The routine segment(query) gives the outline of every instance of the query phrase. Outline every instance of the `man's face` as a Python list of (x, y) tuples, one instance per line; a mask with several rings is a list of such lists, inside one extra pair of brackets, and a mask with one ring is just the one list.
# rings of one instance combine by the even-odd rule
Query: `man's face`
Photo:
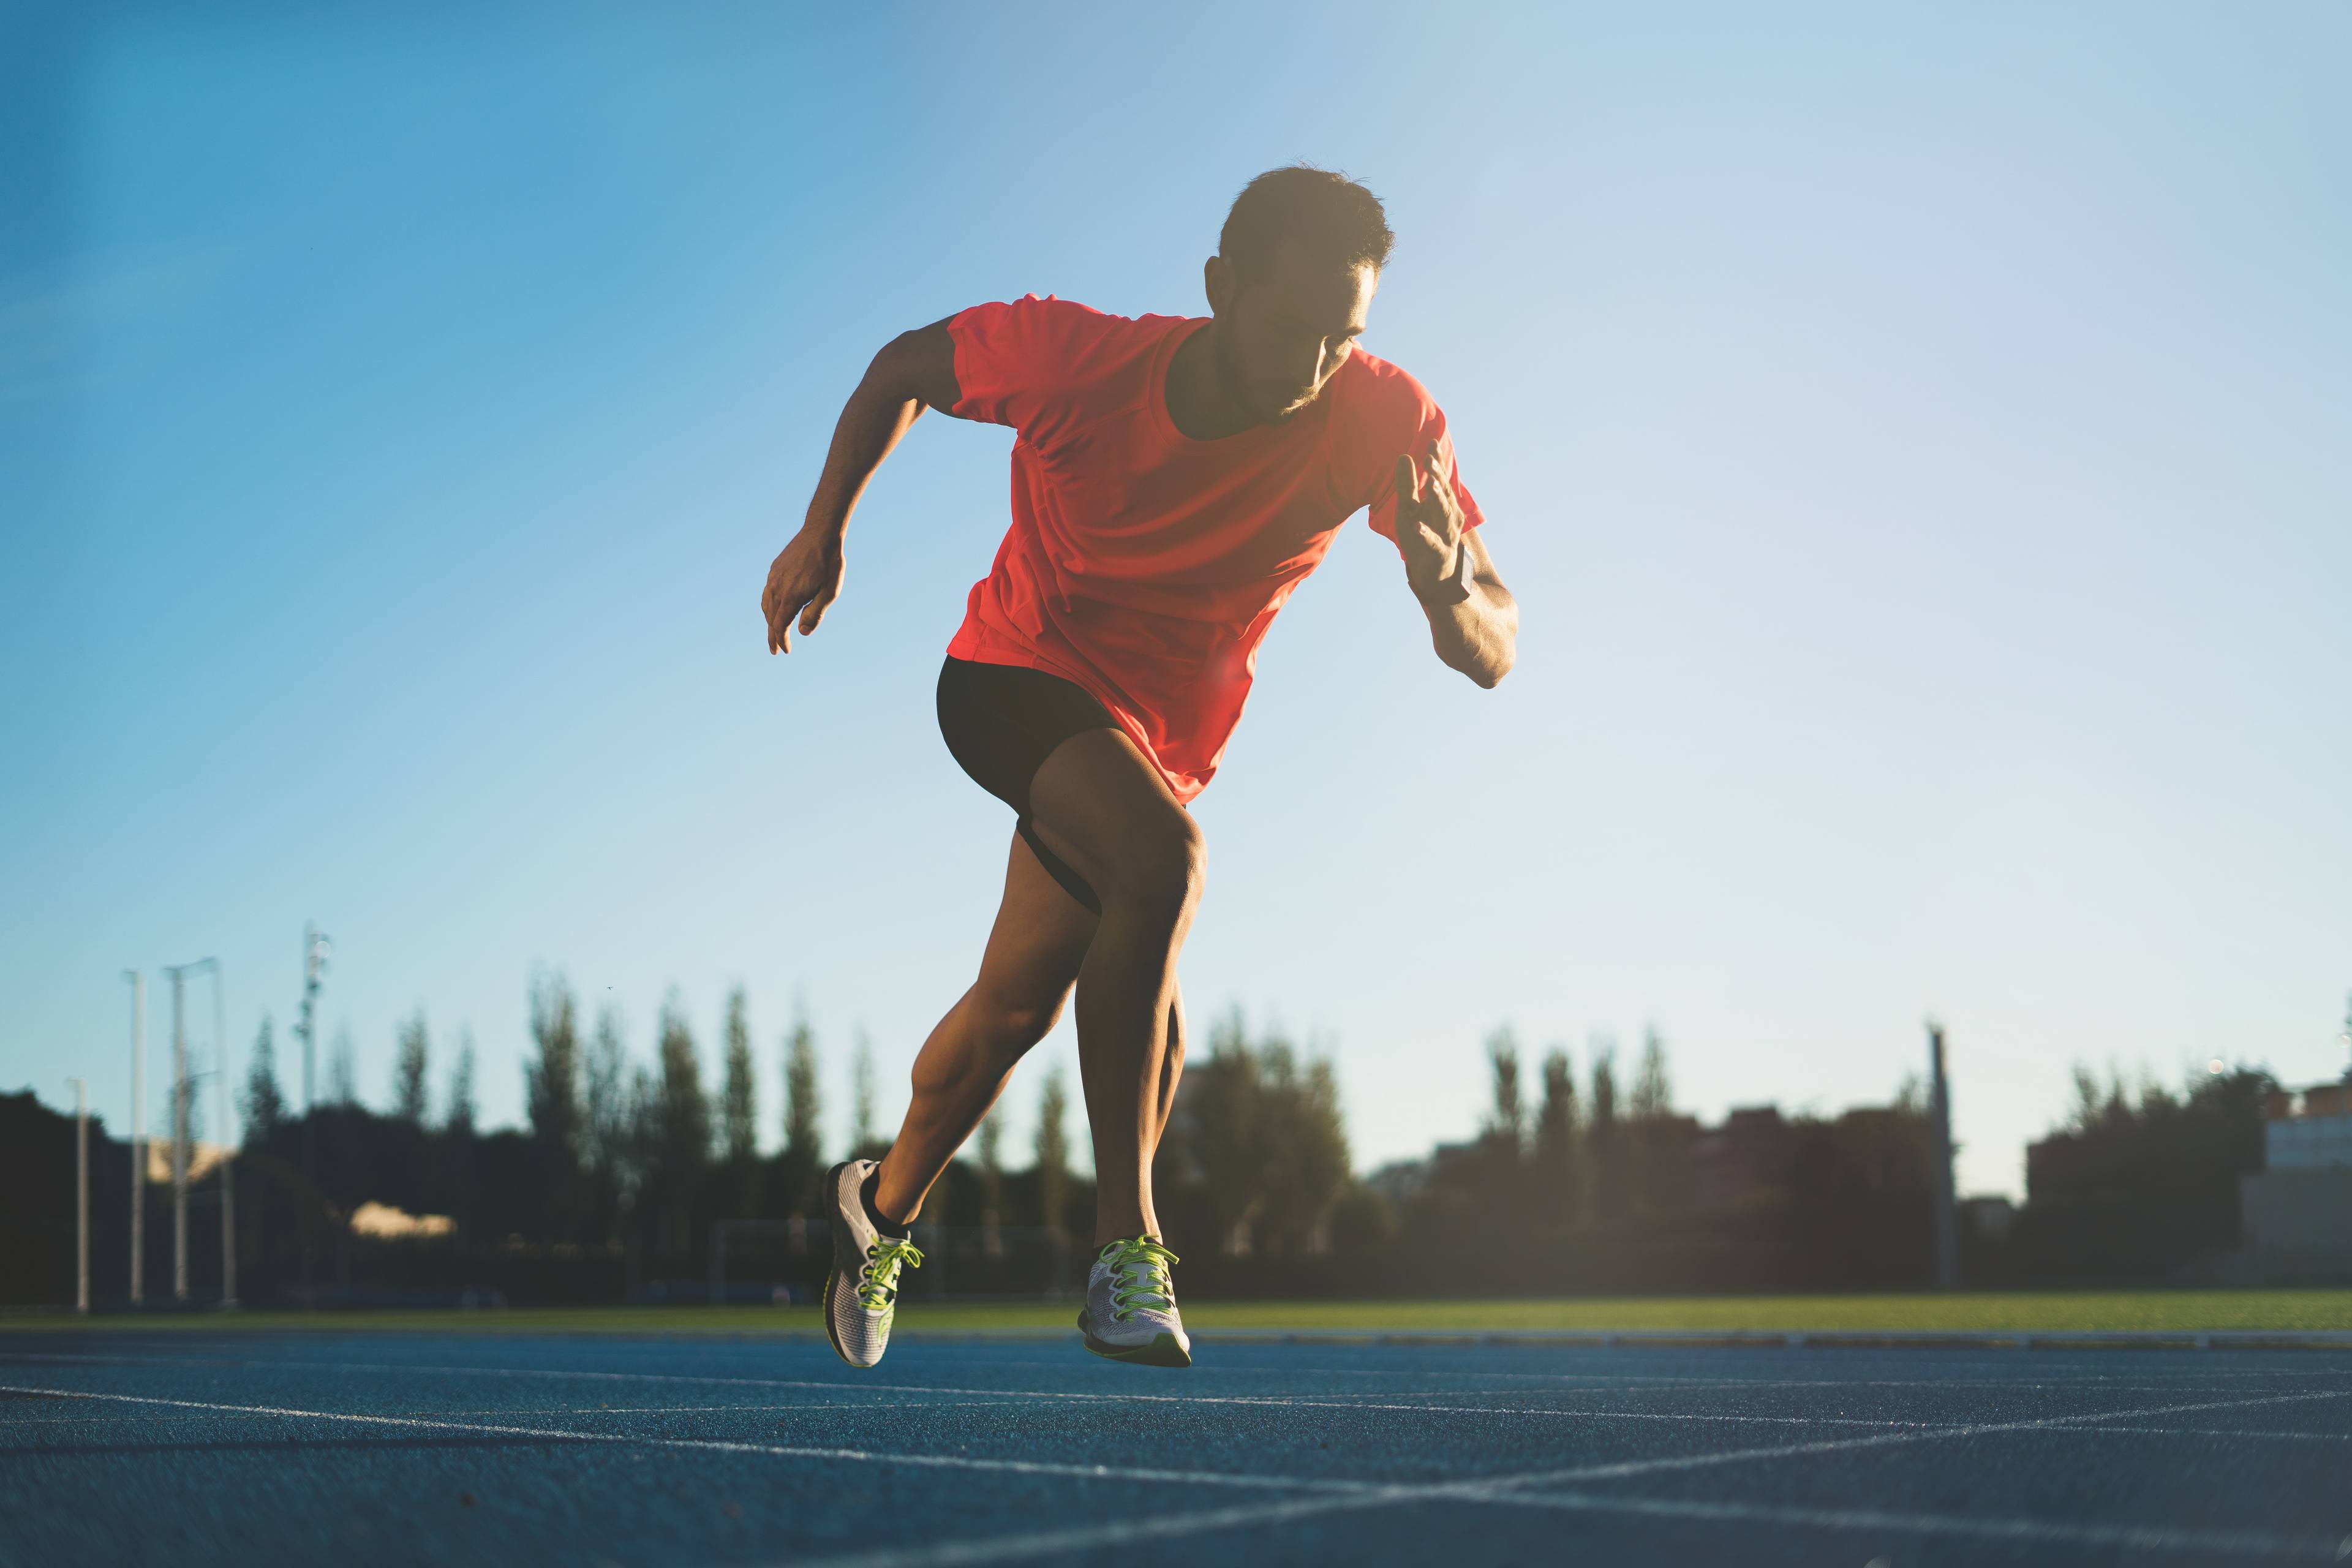
[(1210, 301), (1218, 324), (1218, 369), (1234, 395), (1260, 423), (1279, 423), (1309, 405), (1345, 362), (1364, 325), (1378, 282), (1378, 272), (1368, 265), (1346, 268), (1315, 260), (1294, 243), (1279, 247), (1264, 274), (1244, 278), (1221, 258), (1213, 258), (1207, 270)]

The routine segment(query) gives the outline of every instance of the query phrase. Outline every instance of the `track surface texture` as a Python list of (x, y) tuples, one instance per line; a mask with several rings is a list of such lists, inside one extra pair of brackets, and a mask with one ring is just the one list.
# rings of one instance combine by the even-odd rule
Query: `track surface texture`
[(861, 1374), (804, 1341), (302, 1333), (16, 1336), (0, 1345), (0, 1564), (509, 1563), (943, 1565), (967, 1563), (1597, 1563), (1885, 1565), (2352, 1562), (2352, 1356), (2335, 1352), (1707, 1349), (1201, 1342), (1192, 1370), (1158, 1371), (1098, 1363), (1068, 1342), (901, 1340), (878, 1369)]

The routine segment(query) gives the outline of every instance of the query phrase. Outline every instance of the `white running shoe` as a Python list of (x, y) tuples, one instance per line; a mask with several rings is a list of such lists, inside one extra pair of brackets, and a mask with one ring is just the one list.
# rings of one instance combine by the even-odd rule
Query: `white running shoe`
[(862, 1183), (878, 1167), (875, 1161), (850, 1161), (833, 1167), (826, 1178), (825, 1194), (829, 1202), (833, 1256), (824, 1297), (827, 1337), (838, 1354), (852, 1366), (873, 1367), (882, 1359), (890, 1334), (901, 1267), (919, 1267), (923, 1257), (908, 1239), (879, 1234), (867, 1216), (861, 1194)]
[(1110, 1241), (1102, 1247), (1091, 1268), (1086, 1302), (1077, 1318), (1087, 1350), (1105, 1358), (1140, 1364), (1176, 1367), (1191, 1366), (1190, 1343), (1176, 1306), (1170, 1269), (1179, 1259), (1154, 1236)]

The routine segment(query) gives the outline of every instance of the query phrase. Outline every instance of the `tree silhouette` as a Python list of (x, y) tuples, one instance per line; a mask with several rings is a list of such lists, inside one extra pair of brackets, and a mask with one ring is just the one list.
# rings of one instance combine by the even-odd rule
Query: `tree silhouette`
[(2155, 1279), (2200, 1257), (2234, 1247), (2240, 1241), (2240, 1177), (2264, 1169), (2264, 1102), (2277, 1084), (2268, 1072), (2242, 1067), (2220, 1073), (2197, 1072), (2179, 1095), (2150, 1080), (2133, 1095), (2113, 1069), (2104, 1089), (2087, 1068), (2075, 1068), (2077, 1104), (2066, 1122), (2027, 1150), (2028, 1205), (2019, 1217), (2016, 1241), (2027, 1267), (2043, 1274)]
[(984, 1244), (992, 1255), (1002, 1247), (996, 1231), (1003, 1220), (1005, 1204), (1005, 1184), (1001, 1154), (1003, 1122), (1000, 1108), (992, 1105), (977, 1130), (975, 1143), (980, 1170), (982, 1224), (985, 1233)]
[(698, 1057), (680, 996), (673, 990), (666, 1001), (661, 1014), (658, 1049), (660, 1079), (659, 1155), (665, 1174), (690, 1182), (698, 1177), (709, 1158), (712, 1141), (708, 1102), (702, 1085)]
[(724, 1035), (725, 1066), (722, 1120), (727, 1159), (737, 1166), (748, 1165), (756, 1153), (756, 1083), (746, 994), (740, 984), (731, 991), (728, 1002)]
[(762, 1172), (757, 1159), (757, 1104), (756, 1076), (746, 994), (740, 984), (730, 992), (724, 1030), (724, 1078), (722, 1092), (722, 1139), (725, 1152), (727, 1200), (735, 1216), (757, 1216), (762, 1207)]
[(1654, 1025), (1645, 1028), (1643, 1052), (1626, 1107), (1630, 1119), (1643, 1122), (1673, 1114), (1671, 1084), (1664, 1039)]
[(395, 1119), (420, 1129), (425, 1125), (428, 1116), (428, 1081), (429, 1036), (425, 1015), (421, 1008), (399, 1026), (396, 1038), (394, 1091), (394, 1114)]
[(477, 1051), (471, 1028), (461, 1030), (460, 1043), (446, 1095), (444, 1126), (450, 1134), (469, 1139), (475, 1134), (478, 1111), (476, 1097)]
[(265, 1013), (254, 1043), (241, 1100), (247, 1142), (256, 1147), (268, 1142), (286, 1118), (287, 1107), (276, 1079), (273, 1023), (269, 1016)]
[(876, 1068), (871, 1040), (861, 1026), (856, 1033), (852, 1064), (852, 1121), (850, 1142), (852, 1159), (878, 1159), (889, 1146), (877, 1139), (876, 1129)]
[(583, 1059), (580, 1145), (583, 1166), (592, 1173), (602, 1195), (614, 1202), (633, 1187), (635, 1179), (635, 1121), (624, 1021), (617, 1006), (608, 1003), (599, 1007), (595, 1029)]
[(1554, 1227), (1572, 1224), (1581, 1215), (1577, 1142), (1580, 1116), (1570, 1060), (1564, 1047), (1555, 1047), (1547, 1053), (1541, 1069), (1542, 1095), (1537, 1119), (1535, 1139), (1535, 1217)]
[(527, 1112), (530, 1125), (537, 1199), (535, 1208), (551, 1240), (572, 1241), (582, 1223), (580, 1054), (575, 1004), (566, 978), (559, 973), (543, 972), (533, 979), (530, 997), (530, 1031), (537, 1055), (525, 1065)]
[(577, 1162), (581, 1147), (579, 1061), (580, 1057), (575, 1004), (566, 978), (559, 973), (543, 973), (533, 982), (530, 1000), (530, 1031), (537, 1057), (526, 1064), (526, 1106), (533, 1138), (555, 1159), (567, 1163)]
[(1607, 1222), (1622, 1216), (1628, 1199), (1623, 1142), (1618, 1115), (1613, 1040), (1601, 1036), (1591, 1046), (1591, 1113), (1585, 1138), (1590, 1162), (1595, 1217)]
[(1515, 1035), (1507, 1025), (1492, 1031), (1486, 1043), (1491, 1075), (1492, 1110), (1485, 1131), (1504, 1163), (1515, 1166), (1524, 1151), (1527, 1139), (1527, 1116), (1521, 1086), (1518, 1051)]
[(803, 1005), (796, 1003), (793, 1024), (784, 1039), (784, 1144), (780, 1159), (780, 1190), (792, 1212), (805, 1215), (815, 1210), (824, 1163), (822, 1145), (822, 1108), (816, 1039)]
[(1192, 1063), (1154, 1164), (1155, 1199), (1162, 1221), (1178, 1243), (1233, 1255), (1314, 1253), (1325, 1248), (1333, 1215), (1349, 1184), (1350, 1161), (1337, 1079), (1328, 1057), (1304, 1058), (1276, 1031), (1253, 1044), (1237, 1007), (1211, 1027), (1208, 1051)]
[(1041, 1090), (1034, 1145), (1041, 1223), (1050, 1228), (1064, 1228), (1070, 1176), (1068, 1167), (1069, 1145), (1065, 1123), (1068, 1106), (1065, 1077), (1059, 1063), (1047, 1073)]
[(330, 1051), (326, 1100), (330, 1104), (346, 1108), (358, 1106), (359, 1100), (355, 1045), (347, 1021), (339, 1025)]

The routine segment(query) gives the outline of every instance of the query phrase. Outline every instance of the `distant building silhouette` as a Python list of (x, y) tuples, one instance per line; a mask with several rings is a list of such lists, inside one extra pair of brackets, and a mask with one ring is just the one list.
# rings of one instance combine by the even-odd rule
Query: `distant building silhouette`
[(2264, 1170), (2241, 1177), (2244, 1249), (2254, 1274), (2266, 1282), (2352, 1278), (2352, 1081), (2311, 1087), (2300, 1092), (2273, 1089), (2264, 1101)]
[(1791, 1158), (1792, 1128), (1775, 1105), (1731, 1109), (1719, 1127), (1700, 1130), (1692, 1145), (1696, 1205), (1703, 1212), (1716, 1212), (1785, 1197)]

